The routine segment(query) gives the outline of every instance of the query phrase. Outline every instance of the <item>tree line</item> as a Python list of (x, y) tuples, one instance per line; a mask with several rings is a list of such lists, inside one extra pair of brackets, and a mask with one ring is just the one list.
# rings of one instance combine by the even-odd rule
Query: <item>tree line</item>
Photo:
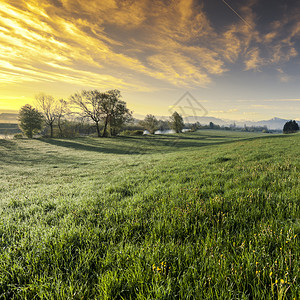
[[(127, 124), (133, 123), (132, 111), (128, 109), (125, 101), (121, 100), (121, 94), (119, 90), (116, 89), (103, 92), (96, 90), (83, 90), (74, 94), (69, 97), (68, 101), (61, 99), (58, 100), (51, 96), (41, 93), (35, 96), (35, 107), (27, 104), (20, 109), (18, 119), (20, 128), (25, 135), (30, 138), (35, 134), (41, 131), (45, 125), (49, 129), (51, 139), (55, 134), (55, 127), (58, 132), (56, 135), (60, 137), (65, 137), (64, 127), (69, 123), (70, 116), (76, 116), (77, 120), (86, 121), (93, 124), (98, 137), (116, 136)], [(139, 122), (139, 126), (153, 134), (160, 127), (161, 121), (156, 119), (155, 115), (147, 115), (144, 120)], [(178, 133), (182, 132), (184, 125), (182, 116), (175, 111), (168, 122), (167, 122), (171, 129)]]

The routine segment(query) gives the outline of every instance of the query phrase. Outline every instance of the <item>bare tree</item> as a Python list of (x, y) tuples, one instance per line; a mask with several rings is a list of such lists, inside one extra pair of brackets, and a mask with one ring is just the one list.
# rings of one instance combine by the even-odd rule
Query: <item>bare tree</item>
[(103, 97), (103, 93), (101, 93), (97, 90), (93, 90), (87, 91), (88, 90), (84, 90), (81, 92), (76, 93), (70, 97), (70, 101), (74, 106), (80, 110), (80, 115), (84, 118), (88, 118), (92, 120), (95, 124), (96, 126), (98, 137), (102, 136), (101, 135), (100, 128), (100, 123), (103, 117), (102, 106), (101, 107)]
[(61, 99), (58, 101), (57, 110), (57, 123), (59, 130), (61, 138), (63, 136), (62, 121), (63, 118), (65, 114), (69, 113), (67, 101), (63, 100), (65, 99)]
[(41, 110), (43, 114), (45, 119), (45, 123), (50, 127), (50, 133), (51, 139), (53, 136), (53, 132), (54, 122), (56, 121), (57, 117), (57, 102), (51, 95), (47, 95), (43, 93), (41, 93), (35, 96), (37, 108)]

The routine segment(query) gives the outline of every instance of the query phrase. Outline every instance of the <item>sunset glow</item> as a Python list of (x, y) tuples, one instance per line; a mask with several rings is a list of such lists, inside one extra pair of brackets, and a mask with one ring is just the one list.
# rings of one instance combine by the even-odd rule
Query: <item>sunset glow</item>
[(295, 1), (272, 1), (272, 6), (261, 0), (228, 1), (216, 0), (183, 0), (161, 1), (142, 0), (136, 1), (124, 0), (0, 0), (0, 111), (17, 110), (26, 103), (33, 103), (34, 96), (41, 91), (63, 99), (80, 89), (98, 89), (102, 91), (115, 88), (121, 90), (124, 99), (136, 114), (144, 115), (148, 113), (159, 115), (168, 115), (168, 107), (176, 102), (186, 91), (190, 91), (205, 107), (210, 115), (227, 119), (260, 119), (278, 117), (300, 119), (299, 68), (300, 5)]

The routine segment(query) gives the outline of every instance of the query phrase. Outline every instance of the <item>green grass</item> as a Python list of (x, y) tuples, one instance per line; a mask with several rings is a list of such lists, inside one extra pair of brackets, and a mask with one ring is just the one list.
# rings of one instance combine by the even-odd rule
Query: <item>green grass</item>
[(122, 137), (111, 139), (85, 138), (72, 139), (0, 140), (0, 299), (300, 299), (300, 241), (300, 210), (299, 206), (300, 192), (300, 135), (271, 135), (205, 130), (194, 133), (168, 136)]

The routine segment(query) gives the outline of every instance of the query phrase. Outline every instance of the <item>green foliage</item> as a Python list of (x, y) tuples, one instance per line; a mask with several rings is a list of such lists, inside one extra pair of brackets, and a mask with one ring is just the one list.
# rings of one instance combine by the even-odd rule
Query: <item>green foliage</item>
[(116, 135), (121, 129), (124, 125), (132, 120), (132, 113), (126, 106), (126, 102), (120, 100), (121, 95), (119, 90), (109, 90), (102, 95), (104, 95), (100, 105), (102, 110), (104, 122), (103, 137), (108, 135), (107, 131), (107, 127), (109, 126), (111, 135)]
[(171, 118), (171, 128), (177, 133), (181, 133), (184, 127), (184, 124), (182, 116), (180, 115), (175, 111), (172, 115)]
[(158, 120), (158, 130), (163, 131), (164, 131), (172, 129), (170, 127), (170, 122), (167, 120), (160, 120), (162, 119)]
[(214, 129), (220, 129), (220, 126), (213, 123), (214, 122), (209, 122), (209, 127), (207, 128)]
[(104, 125), (102, 136), (104, 137), (108, 135), (108, 129), (110, 126), (111, 134), (114, 135), (120, 130), (125, 123), (130, 121), (132, 117), (132, 114), (126, 106), (125, 102), (120, 100), (121, 95), (119, 90), (110, 90), (106, 92), (102, 93), (97, 90), (83, 90), (82, 92), (76, 93), (70, 97), (71, 103), (81, 110), (81, 116), (88, 119), (92, 120), (95, 124), (97, 131), (98, 137), (101, 137), (100, 122), (103, 121)]
[(102, 140), (94, 138), (22, 140), (0, 140), (0, 299), (298, 299), (300, 292), (299, 270), (300, 234), (299, 208), (300, 188), (299, 179), (300, 161), (299, 136), (273, 135), (207, 130), (182, 135), (120, 137)]
[(195, 122), (197, 123), (189, 124), (190, 131), (191, 130), (193, 132), (194, 132), (201, 128), (201, 124), (199, 122)]
[(22, 133), (18, 133), (14, 135), (13, 138), (16, 139), (22, 139), (23, 138), (23, 134)]
[(299, 131), (299, 127), (296, 121), (295, 120), (291, 120), (287, 122), (286, 122), (283, 129), (283, 133), (287, 134), (288, 133), (294, 133), (298, 131)]
[(120, 135), (123, 136), (142, 136), (143, 134), (143, 130), (125, 130), (121, 132)]
[(20, 109), (19, 114), (18, 121), (19, 119), (19, 126), (20, 128), (27, 137), (32, 138), (33, 134), (41, 130), (42, 129), (43, 119), (43, 115), (37, 110), (31, 106), (32, 105), (27, 104)]
[(148, 114), (143, 121), (140, 122), (140, 125), (144, 127), (143, 128), (149, 131), (151, 133), (149, 134), (154, 134), (155, 131), (159, 129), (159, 122), (154, 115)]

